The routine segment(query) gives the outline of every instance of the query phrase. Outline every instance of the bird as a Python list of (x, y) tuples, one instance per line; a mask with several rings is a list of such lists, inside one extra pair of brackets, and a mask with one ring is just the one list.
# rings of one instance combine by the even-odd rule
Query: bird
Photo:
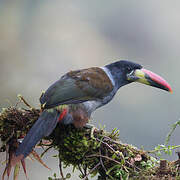
[(40, 98), (40, 102), (42, 107), (42, 112), (38, 119), (29, 131), (17, 149), (16, 149), (14, 157), (12, 161), (12, 165), (21, 160), (27, 157), (32, 150), (39, 141), (44, 137), (50, 135), (55, 128), (58, 123), (69, 124), (73, 124), (77, 128), (81, 128), (85, 126), (90, 118), (92, 113), (97, 109), (109, 103), (114, 97), (117, 92), (121, 87), (131, 83), (136, 82), (159, 88), (166, 91), (172, 92), (170, 85), (160, 76), (148, 70), (143, 68), (142, 65), (126, 60), (120, 60), (109, 64), (102, 67), (92, 67), (90, 68), (72, 71), (69, 72), (64, 75), (47, 89)]

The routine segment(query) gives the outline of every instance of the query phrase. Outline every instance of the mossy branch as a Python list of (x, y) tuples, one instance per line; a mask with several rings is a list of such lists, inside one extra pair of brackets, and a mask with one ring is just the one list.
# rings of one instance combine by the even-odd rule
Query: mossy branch
[[(58, 153), (60, 174), (63, 179), (68, 179), (71, 174), (63, 175), (62, 164), (66, 167), (71, 165), (80, 171), (80, 178), (85, 180), (92, 176), (98, 175), (98, 180), (111, 179), (161, 179), (161, 177), (167, 178), (169, 177), (179, 179), (180, 169), (180, 160), (172, 162), (165, 161), (165, 165), (153, 157), (146, 151), (137, 148), (131, 145), (122, 143), (119, 139), (119, 132), (115, 129), (111, 132), (106, 132), (105, 130), (94, 128), (92, 133), (92, 128), (85, 128), (77, 129), (72, 125), (67, 126), (60, 124), (58, 124), (54, 131), (49, 137), (45, 137), (39, 144), (41, 147), (46, 148), (43, 155), (51, 148), (58, 150), (59, 154)], [(25, 136), (34, 123), (38, 118), (40, 113), (40, 109), (32, 108), (21, 95), (20, 100), (24, 102), (28, 109), (19, 108), (16, 106), (3, 109), (0, 115), (0, 138), (3, 143), (0, 149), (2, 152), (6, 150), (8, 146), (13, 146), (12, 139), (16, 141)], [(14, 152), (15, 150), (17, 147), (14, 148)]]

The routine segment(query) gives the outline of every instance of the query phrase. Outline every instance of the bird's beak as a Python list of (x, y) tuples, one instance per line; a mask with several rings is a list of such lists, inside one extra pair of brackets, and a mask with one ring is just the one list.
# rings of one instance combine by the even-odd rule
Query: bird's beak
[(133, 71), (129, 74), (127, 76), (128, 81), (134, 82), (138, 82), (148, 85), (162, 89), (168, 91), (172, 93), (172, 90), (170, 86), (163, 78), (156, 74), (150, 71), (143, 68), (141, 69), (137, 69)]

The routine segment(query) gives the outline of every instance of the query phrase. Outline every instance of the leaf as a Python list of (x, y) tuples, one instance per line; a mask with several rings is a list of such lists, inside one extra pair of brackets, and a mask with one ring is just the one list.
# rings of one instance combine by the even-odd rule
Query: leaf
[(7, 163), (7, 160), (5, 160), (0, 163), (3, 165)]
[(2, 176), (2, 180), (4, 180), (5, 176), (7, 173), (7, 166), (4, 171)]
[(7, 168), (7, 175), (9, 178), (10, 174), (12, 167), (10, 164), (11, 163), (8, 163)]
[(31, 153), (36, 160), (40, 162), (38, 163), (40, 163), (45, 167), (50, 170), (51, 170), (42, 160), (38, 154), (37, 154), (33, 149)]
[(180, 127), (180, 119), (177, 123)]
[(42, 152), (43, 153), (39, 156), (42, 158), (45, 153), (53, 147), (51, 146), (47, 148)]
[(69, 173), (66, 174), (66, 179), (70, 179), (71, 178), (71, 174)]
[(18, 180), (18, 177), (20, 169), (20, 163), (17, 163), (15, 166), (14, 171), (14, 175), (13, 180)]
[(24, 172), (27, 179), (26, 165), (24, 158), (23, 160), (22, 158), (21, 162), (23, 169)]
[(26, 158), (27, 159), (32, 161), (33, 163), (34, 161), (33, 156), (32, 158), (30, 153)]

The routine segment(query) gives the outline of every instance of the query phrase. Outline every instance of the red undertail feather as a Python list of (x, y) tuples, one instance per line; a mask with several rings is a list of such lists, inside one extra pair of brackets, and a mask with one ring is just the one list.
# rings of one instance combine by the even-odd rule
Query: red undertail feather
[(60, 114), (59, 118), (58, 119), (59, 122), (65, 117), (67, 113), (67, 109), (63, 109), (61, 113)]

